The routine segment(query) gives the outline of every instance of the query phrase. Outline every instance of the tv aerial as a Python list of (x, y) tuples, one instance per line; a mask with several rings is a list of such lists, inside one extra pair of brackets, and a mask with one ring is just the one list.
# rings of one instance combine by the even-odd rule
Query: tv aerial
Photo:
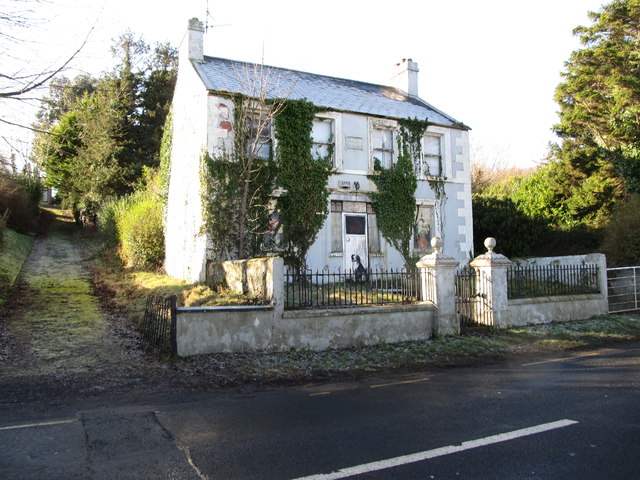
[(214, 28), (231, 26), (231, 24), (225, 24), (209, 25), (210, 18), (212, 22), (216, 20), (214, 18), (211, 14), (209, 8), (209, 1), (207, 0), (206, 3), (205, 25), (205, 33), (207, 33), (209, 28)]

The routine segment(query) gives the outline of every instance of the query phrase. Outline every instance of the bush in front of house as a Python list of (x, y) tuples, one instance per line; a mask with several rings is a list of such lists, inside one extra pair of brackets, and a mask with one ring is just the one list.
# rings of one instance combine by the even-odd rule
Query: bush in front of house
[(142, 193), (133, 193), (131, 197), (122, 201), (127, 203), (115, 214), (116, 228), (118, 233), (119, 247), (118, 251), (121, 259), (126, 266), (138, 268), (147, 268), (156, 269), (161, 267), (164, 259), (164, 239), (162, 207), (158, 198), (143, 191)]
[(128, 195), (117, 197), (111, 197), (103, 200), (97, 212), (96, 219), (98, 228), (108, 248), (116, 250), (121, 261), (128, 267), (153, 270), (157, 270), (162, 266), (164, 259), (164, 233), (163, 214), (165, 206), (165, 202), (159, 186), (159, 176), (156, 170), (145, 171), (144, 178), (137, 190)]

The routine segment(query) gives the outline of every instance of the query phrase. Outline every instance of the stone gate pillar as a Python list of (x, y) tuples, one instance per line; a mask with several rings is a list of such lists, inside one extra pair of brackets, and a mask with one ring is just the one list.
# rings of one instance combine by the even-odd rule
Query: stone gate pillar
[(421, 273), (422, 301), (429, 301), (437, 307), (437, 312), (434, 318), (434, 336), (455, 335), (460, 334), (460, 323), (456, 313), (454, 274), (459, 262), (454, 258), (442, 253), (442, 240), (438, 237), (434, 237), (431, 241), (434, 253), (423, 256), (416, 265)]
[(477, 256), (469, 265), (479, 271), (480, 279), (478, 283), (476, 292), (484, 301), (476, 303), (476, 314), (483, 319), (483, 323), (499, 328), (507, 328), (510, 324), (510, 320), (508, 308), (508, 296), (507, 271), (512, 262), (504, 255), (493, 252), (496, 242), (495, 238), (490, 237), (484, 240), (484, 245), (487, 249), (487, 253)]

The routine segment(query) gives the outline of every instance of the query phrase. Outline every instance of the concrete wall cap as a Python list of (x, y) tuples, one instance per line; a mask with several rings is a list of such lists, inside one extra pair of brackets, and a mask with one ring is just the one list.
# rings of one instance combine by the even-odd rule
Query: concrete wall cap
[(508, 267), (513, 263), (506, 256), (492, 252), (488, 252), (484, 254), (478, 256), (469, 264), (473, 267), (485, 267), (489, 266), (494, 267)]

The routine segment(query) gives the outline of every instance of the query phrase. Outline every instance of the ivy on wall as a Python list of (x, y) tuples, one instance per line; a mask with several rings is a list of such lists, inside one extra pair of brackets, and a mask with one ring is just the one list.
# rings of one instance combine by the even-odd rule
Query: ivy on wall
[(159, 157), (159, 192), (162, 203), (163, 211), (163, 216), (166, 216), (171, 163), (171, 158), (173, 131), (173, 110), (171, 109), (167, 115), (163, 129), (163, 133), (160, 146)]
[[(249, 142), (259, 134), (247, 119), (245, 100), (240, 97), (234, 97), (234, 140), (233, 151), (213, 157), (206, 153), (202, 157), (201, 185), (204, 225), (214, 260), (238, 258), (241, 239), (244, 246), (242, 257), (247, 258), (260, 255), (271, 214), (275, 211), (278, 216), (278, 229), (282, 229), (281, 253), (287, 264), (299, 270), (304, 266), (308, 251), (329, 214), (327, 181), (332, 172), (330, 148), (326, 158), (313, 158), (311, 133), (314, 118), (319, 109), (306, 100), (274, 100), (261, 105), (269, 110), (274, 125), (278, 148), (268, 161), (253, 155)], [(280, 187), (281, 193), (277, 198), (273, 198), (276, 187)]]
[(420, 161), (422, 149), (422, 137), (428, 125), (426, 121), (412, 120), (401, 121), (397, 140), (398, 144), (398, 158), (396, 164), (389, 168), (382, 167), (378, 159), (374, 160), (374, 167), (376, 174), (368, 176), (377, 187), (377, 192), (371, 192), (370, 197), (377, 216), (378, 227), (382, 235), (394, 248), (400, 252), (407, 266), (413, 266), (411, 255), (411, 243), (413, 236), (413, 230), (416, 219), (416, 207), (415, 192), (417, 188), (417, 178), (414, 168), (416, 161)]
[(248, 145), (252, 134), (248, 119), (249, 112), (242, 97), (234, 97), (234, 143), (232, 152), (225, 151), (218, 155), (212, 156), (205, 152), (201, 159), (201, 188), (204, 230), (208, 237), (212, 260), (225, 260), (241, 258), (250, 258), (260, 254), (262, 235), (266, 229), (269, 215), (269, 207), (274, 186), (276, 167), (273, 161), (257, 157), (255, 148)]
[(327, 181), (333, 171), (331, 164), (331, 152), (324, 158), (313, 159), (312, 152), (313, 143), (311, 133), (315, 115), (319, 110), (314, 104), (304, 100), (286, 100), (283, 108), (275, 118), (275, 129), (278, 145), (276, 156), (278, 167), (276, 184), (283, 189), (283, 194), (277, 198), (277, 207), (283, 227), (284, 261), (298, 271), (304, 267), (307, 253), (314, 242), (328, 215), (329, 211)]

